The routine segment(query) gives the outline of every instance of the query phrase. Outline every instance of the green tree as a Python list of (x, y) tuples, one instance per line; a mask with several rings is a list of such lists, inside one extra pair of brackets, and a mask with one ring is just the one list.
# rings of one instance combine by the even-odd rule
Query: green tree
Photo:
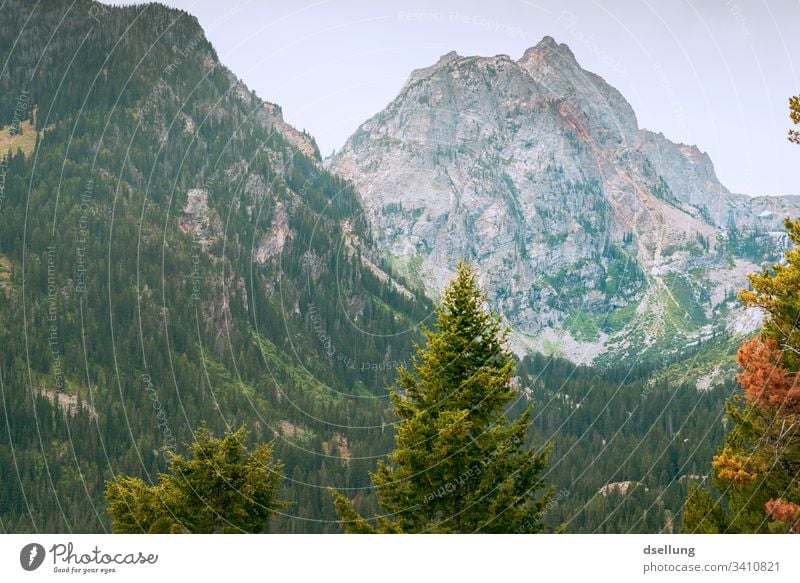
[(690, 489), (687, 499), (682, 519), (682, 528), (684, 533), (718, 534), (724, 532), (727, 527), (728, 520), (719, 501), (715, 500), (709, 492), (698, 484), (694, 484)]
[(267, 525), (272, 514), (285, 505), (278, 498), (278, 490), (284, 478), (282, 463), (273, 460), (273, 444), (260, 444), (251, 452), (246, 448), (247, 430), (243, 427), (235, 432), (227, 432), (223, 438), (214, 438), (206, 428), (198, 429), (194, 443), (188, 446), (190, 457), (172, 454), (170, 473), (159, 475), (157, 484), (150, 486), (138, 478), (121, 476), (107, 483), (106, 499), (114, 533), (223, 533), (262, 532)]
[(359, 516), (350, 500), (334, 491), (336, 508), (342, 525), (348, 532), (411, 532), (461, 533), (482, 532), (511, 533), (541, 531), (541, 515), (551, 493), (541, 475), (546, 463), (549, 446), (535, 452), (525, 446), (532, 408), (531, 404), (517, 420), (509, 421), (505, 409), (518, 394), (513, 379), (516, 363), (506, 344), (508, 332), (498, 317), (485, 309), (486, 295), (479, 287), (475, 270), (461, 262), (456, 276), (445, 291), (437, 312), (436, 331), (425, 330), (427, 348), (417, 347), (410, 369), (401, 367), (391, 398), (399, 422), (396, 428), (395, 449), (386, 462), (380, 462), (372, 478), (384, 515), (373, 523)]

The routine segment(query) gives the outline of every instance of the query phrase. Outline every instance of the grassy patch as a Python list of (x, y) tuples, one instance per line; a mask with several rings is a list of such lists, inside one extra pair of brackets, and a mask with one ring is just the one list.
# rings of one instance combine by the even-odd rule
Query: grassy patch
[(573, 312), (564, 320), (564, 328), (570, 332), (575, 340), (587, 342), (597, 340), (600, 330), (595, 317), (584, 312)]
[(36, 143), (36, 132), (30, 120), (20, 122), (19, 127), (20, 132), (12, 135), (12, 125), (0, 127), (0, 153), (9, 152), (13, 154), (19, 149), (27, 156), (33, 153)]
[(560, 355), (562, 350), (562, 343), (560, 342), (547, 340), (545, 339), (542, 343), (542, 353), (548, 356)]
[(256, 396), (252, 387), (234, 378), (230, 371), (220, 363), (210, 357), (206, 353), (203, 364), (205, 369), (213, 385), (215, 393), (220, 390), (227, 391), (233, 390), (242, 392), (252, 398)]
[(667, 310), (671, 316), (675, 319), (679, 328), (683, 328), (687, 326), (692, 327), (691, 324), (704, 324), (706, 320), (705, 312), (700, 304), (691, 284), (687, 279), (676, 273), (670, 273), (664, 276), (664, 281), (678, 305), (670, 298), (667, 298)]
[(276, 345), (269, 340), (253, 332), (254, 341), (258, 344), (270, 369), (277, 371), (283, 371), (291, 377), (295, 387), (303, 387), (303, 390), (313, 392), (316, 400), (320, 403), (332, 403), (335, 399), (335, 394), (326, 386), (316, 379), (304, 368), (284, 352), (280, 351)]

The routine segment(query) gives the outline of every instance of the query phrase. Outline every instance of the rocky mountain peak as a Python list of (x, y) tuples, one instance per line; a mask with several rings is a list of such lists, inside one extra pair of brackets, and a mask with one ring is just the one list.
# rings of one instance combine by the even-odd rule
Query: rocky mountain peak
[(456, 51), (450, 51), (439, 58), (433, 65), (413, 70), (401, 91), (401, 95), (408, 88), (420, 80), (430, 76), (435, 73), (447, 68), (452, 63), (462, 58)]
[(559, 44), (551, 37), (547, 36), (535, 46), (527, 50), (517, 64), (529, 74), (542, 88), (544, 93), (550, 98), (566, 104), (575, 112), (579, 112), (596, 123), (602, 133), (615, 140), (628, 140), (639, 127), (634, 110), (624, 97), (601, 77), (582, 68), (577, 61), (573, 53), (566, 44)]
[(453, 50), (441, 56), (437, 62), (435, 66), (440, 67), (445, 66), (451, 62), (462, 57), (458, 53)]
[(552, 36), (545, 36), (541, 41), (534, 46), (527, 49), (521, 58), (518, 62), (523, 68), (527, 68), (545, 61), (553, 62), (557, 65), (562, 66), (574, 66), (579, 67), (576, 57), (569, 47), (565, 43), (558, 44)]
[(425, 287), (434, 298), (462, 257), (477, 264), (493, 304), (513, 323), (518, 349), (559, 353), (581, 363), (615, 356), (629, 350), (663, 353), (705, 338), (740, 317), (734, 293), (746, 284), (745, 275), (771, 260), (785, 248), (779, 218), (798, 213), (797, 203), (787, 198), (753, 198), (730, 193), (718, 180), (709, 156), (696, 147), (673, 143), (662, 135), (639, 128), (634, 110), (620, 93), (599, 76), (582, 68), (568, 47), (547, 36), (515, 62), (505, 55), (462, 57), (450, 52), (429, 68), (415, 70), (404, 88), (388, 107), (363, 124), (328, 164), (333, 171), (355, 182), (377, 244), (396, 270)]

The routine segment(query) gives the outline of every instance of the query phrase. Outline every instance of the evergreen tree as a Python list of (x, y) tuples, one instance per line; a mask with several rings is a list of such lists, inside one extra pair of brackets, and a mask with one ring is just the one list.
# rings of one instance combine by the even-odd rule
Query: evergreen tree
[(709, 492), (698, 484), (694, 484), (691, 488), (688, 495), (682, 521), (683, 532), (688, 533), (717, 534), (724, 532), (727, 526), (727, 519), (723, 509), (719, 502), (713, 498)]
[(150, 487), (139, 478), (121, 476), (107, 483), (106, 496), (114, 533), (247, 533), (264, 531), (272, 514), (285, 505), (278, 498), (278, 490), (284, 478), (282, 464), (273, 460), (273, 444), (260, 444), (250, 453), (245, 446), (248, 431), (243, 427), (235, 432), (229, 432), (221, 439), (212, 437), (206, 427), (196, 431), (196, 441), (190, 447), (191, 457), (173, 455), (170, 473), (159, 475), (159, 483)]
[[(537, 532), (541, 530), (541, 515), (551, 493), (540, 474), (545, 466), (549, 446), (537, 452), (527, 448), (525, 443), (532, 409), (531, 405), (514, 421), (507, 420), (506, 409), (517, 395), (513, 379), (516, 363), (506, 344), (508, 332), (498, 317), (485, 309), (486, 295), (480, 290), (474, 268), (462, 263), (455, 278), (445, 291), (437, 312), (436, 331), (426, 330), (427, 348), (417, 346), (410, 370), (402, 367), (390, 396), (399, 420), (395, 438), (396, 448), (386, 462), (381, 462), (372, 478), (384, 515), (376, 520), (378, 532), (495, 533)], [(341, 524), (350, 532), (373, 532), (377, 528), (357, 514), (351, 502), (340, 494), (334, 493)]]

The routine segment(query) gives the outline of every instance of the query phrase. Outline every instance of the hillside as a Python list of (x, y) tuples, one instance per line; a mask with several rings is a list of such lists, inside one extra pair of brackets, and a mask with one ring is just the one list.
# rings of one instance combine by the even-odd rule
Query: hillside
[(201, 423), (216, 431), (247, 422), (258, 440), (277, 439), (277, 455), (285, 461), (288, 475), (284, 496), (294, 503), (277, 530), (334, 530), (333, 513), (319, 483), (346, 489), (367, 480), (365, 457), (389, 447), (384, 389), (431, 309), (429, 303), (386, 274), (372, 244), (353, 189), (323, 169), (313, 139), (283, 122), (280, 107), (257, 98), (220, 62), (194, 16), (159, 5), (113, 8), (82, 0), (75, 3), (6, 1), (0, 10), (0, 54), (4, 55), (0, 97), (0, 126), (22, 128), (22, 136), (0, 142), (9, 147), (0, 216), (0, 332), (3, 348), (0, 358), (4, 410), (0, 440), (0, 516), (3, 531), (99, 531), (108, 527), (102, 504), (103, 481), (118, 473), (154, 478), (165, 466), (165, 449), (181, 449)]

